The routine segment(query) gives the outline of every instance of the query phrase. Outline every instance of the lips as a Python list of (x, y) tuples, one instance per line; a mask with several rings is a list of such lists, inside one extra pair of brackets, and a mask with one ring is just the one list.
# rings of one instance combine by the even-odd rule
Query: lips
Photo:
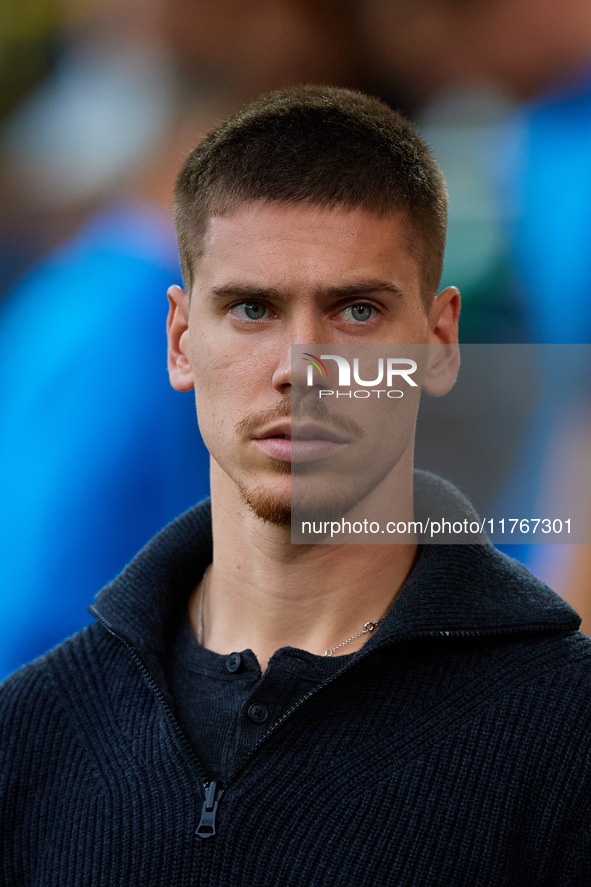
[(290, 462), (294, 463), (319, 461), (333, 456), (347, 444), (348, 440), (343, 434), (331, 428), (310, 422), (299, 422), (293, 425), (288, 422), (283, 422), (274, 425), (257, 434), (254, 439), (259, 448), (270, 457), (282, 462)]
[(271, 438), (291, 440), (295, 441), (314, 440), (323, 440), (338, 443), (344, 443), (348, 440), (343, 434), (332, 428), (309, 422), (298, 422), (294, 424), (288, 422), (275, 425), (261, 433), (256, 435), (256, 439), (262, 440)]

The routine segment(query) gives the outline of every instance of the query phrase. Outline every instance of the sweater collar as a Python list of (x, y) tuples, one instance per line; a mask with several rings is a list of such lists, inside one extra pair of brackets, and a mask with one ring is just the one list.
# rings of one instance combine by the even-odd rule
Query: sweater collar
[[(473, 545), (425, 545), (411, 575), (397, 596), (378, 634), (370, 641), (372, 645), (419, 637), (453, 634), (494, 634), (506, 632), (561, 631), (577, 630), (581, 620), (568, 604), (521, 565), (486, 543)], [(111, 626), (128, 637), (139, 650), (157, 653), (162, 651), (167, 629), (186, 601), (212, 558), (211, 510), (208, 499), (177, 518), (148, 543), (118, 577), (99, 592), (94, 608)], [(434, 476), (415, 472), (415, 493), (421, 508), (429, 495), (440, 501), (443, 491), (448, 502), (451, 496), (458, 512), (476, 517), (472, 507), (457, 490)]]

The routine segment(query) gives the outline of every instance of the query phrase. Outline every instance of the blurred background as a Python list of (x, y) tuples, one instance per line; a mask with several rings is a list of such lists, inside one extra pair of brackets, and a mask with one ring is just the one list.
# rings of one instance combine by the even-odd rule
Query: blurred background
[[(165, 367), (166, 287), (181, 280), (170, 213), (172, 185), (180, 164), (200, 137), (221, 118), (261, 92), (280, 86), (316, 82), (360, 88), (377, 95), (418, 122), (444, 170), (450, 191), (450, 226), (443, 285), (456, 284), (463, 294), (462, 341), (478, 343), (591, 343), (591, 4), (583, 0), (399, 0), (2, 0), (0, 7), (0, 678), (91, 621), (86, 609), (98, 591), (160, 527), (208, 493), (208, 463), (195, 423), (193, 398), (170, 390)], [(553, 405), (519, 385), (512, 407), (521, 424), (519, 454), (505, 481), (508, 491), (527, 474), (532, 490), (532, 514), (568, 491), (554, 489), (551, 466), (566, 461), (580, 481), (591, 535), (591, 416), (587, 367), (580, 369), (584, 383)], [(507, 550), (566, 598), (582, 614), (584, 631), (591, 632), (591, 545), (505, 546)]]

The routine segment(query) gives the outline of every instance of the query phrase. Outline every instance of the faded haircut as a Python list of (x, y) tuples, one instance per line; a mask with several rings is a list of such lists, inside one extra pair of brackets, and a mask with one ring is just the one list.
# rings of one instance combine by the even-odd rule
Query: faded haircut
[(439, 285), (443, 264), (447, 219), (447, 192), (444, 178), (429, 148), (409, 121), (379, 100), (356, 91), (330, 87), (306, 86), (276, 91), (262, 96), (216, 127), (197, 145), (182, 167), (175, 186), (174, 215), (184, 282), (189, 294), (193, 286), (195, 261), (199, 258), (209, 218), (226, 215), (246, 202), (265, 201), (275, 204), (306, 204), (326, 208), (364, 209), (383, 217), (400, 212), (406, 220), (407, 248), (420, 267), (423, 299), (428, 306)]

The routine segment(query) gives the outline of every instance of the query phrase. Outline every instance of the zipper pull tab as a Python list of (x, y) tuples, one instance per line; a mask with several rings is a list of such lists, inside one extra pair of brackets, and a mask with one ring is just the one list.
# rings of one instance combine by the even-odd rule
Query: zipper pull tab
[(208, 838), (216, 835), (215, 824), (218, 804), (222, 794), (222, 790), (217, 790), (218, 781), (212, 781), (206, 790), (204, 803), (203, 803), (200, 821), (195, 833), (201, 838)]

